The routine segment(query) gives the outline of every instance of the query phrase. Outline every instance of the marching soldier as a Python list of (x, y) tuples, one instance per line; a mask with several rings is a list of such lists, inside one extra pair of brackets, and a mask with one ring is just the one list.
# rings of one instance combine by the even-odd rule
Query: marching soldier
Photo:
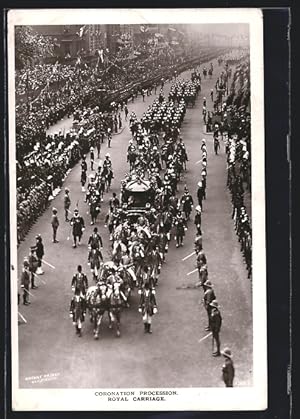
[(210, 303), (212, 303), (212, 301), (216, 300), (216, 298), (211, 281), (207, 280), (203, 285), (204, 292), (203, 303), (205, 308), (207, 312), (208, 318), (208, 325), (205, 329), (206, 331), (210, 331), (210, 317), (212, 309)]
[(91, 147), (90, 150), (90, 163), (91, 171), (95, 170), (94, 169), (94, 162), (95, 158), (94, 151), (94, 147)]
[(231, 351), (229, 348), (226, 348), (221, 352), (225, 359), (225, 363), (223, 364), (222, 371), (222, 377), (226, 387), (233, 387), (233, 383), (235, 372), (234, 364), (233, 363)]
[(77, 246), (77, 237), (78, 239), (78, 245), (82, 244), (81, 243), (81, 239), (83, 231), (84, 233), (85, 227), (84, 221), (83, 219), (79, 214), (79, 212), (77, 208), (74, 210), (74, 214), (72, 218), (71, 219), (70, 223), (73, 228), (72, 227), (73, 241), (73, 248), (76, 248)]
[(68, 214), (71, 203), (70, 197), (69, 194), (69, 189), (67, 188), (65, 188), (64, 204), (65, 216), (65, 221), (67, 222), (69, 221)]
[(44, 246), (42, 240), (42, 238), (40, 234), (39, 233), (36, 237), (36, 255), (38, 259), (38, 267), (36, 273), (37, 275), (41, 275), (45, 273), (44, 272), (42, 268), (42, 261), (44, 254)]
[(54, 243), (58, 243), (59, 241), (56, 239), (57, 231), (59, 225), (59, 221), (57, 215), (57, 210), (58, 209), (54, 208), (52, 210), (52, 217), (51, 222), (53, 233), (53, 238), (52, 242)]
[(204, 198), (205, 193), (204, 188), (203, 182), (199, 181), (201, 182), (198, 182), (198, 188), (197, 193), (198, 203), (202, 211), (202, 201)]
[(212, 308), (210, 315), (209, 324), (212, 334), (213, 342), (212, 340), (213, 347), (214, 349), (214, 342), (215, 340), (216, 344), (217, 347), (215, 352), (213, 351), (212, 355), (215, 356), (219, 356), (221, 355), (220, 350), (220, 340), (219, 335), (221, 328), (222, 323), (222, 319), (221, 314), (219, 310), (219, 306), (217, 300), (215, 299), (209, 304)]
[(31, 288), (34, 289), (38, 288), (35, 284), (34, 282), (35, 276), (38, 266), (38, 260), (35, 254), (36, 250), (36, 246), (31, 246), (30, 249), (31, 252), (28, 259), (29, 266), (29, 270), (31, 273)]
[(190, 214), (192, 210), (193, 206), (193, 199), (186, 186), (184, 194), (181, 199), (182, 208), (185, 214), (186, 221), (190, 219)]
[(197, 233), (200, 235), (202, 235), (201, 226), (201, 207), (199, 205), (195, 208), (196, 210), (196, 214), (194, 219), (194, 223), (197, 229)]
[(155, 295), (155, 291), (151, 289), (150, 288), (148, 280), (145, 284), (141, 294), (139, 308), (139, 312), (142, 313), (143, 317), (144, 327), (144, 332), (147, 333), (152, 333), (151, 327), (152, 321), (152, 316), (157, 313), (157, 305)]
[(181, 212), (180, 210), (175, 221), (176, 233), (176, 238), (177, 242), (176, 247), (183, 246), (183, 238), (185, 234), (186, 224)]
[(84, 188), (87, 178), (87, 168), (86, 157), (87, 156), (83, 155), (81, 165), (81, 176), (82, 192), (85, 192), (85, 188)]
[(86, 307), (86, 303), (85, 299), (82, 295), (81, 293), (75, 292), (75, 295), (72, 297), (69, 310), (70, 312), (70, 316), (72, 319), (76, 329), (76, 333), (79, 337), (83, 336), (81, 331), (82, 327), (82, 323), (85, 321)]
[(77, 270), (72, 279), (71, 286), (72, 290), (75, 294), (79, 293), (81, 296), (85, 297), (87, 288), (88, 288), (88, 282), (87, 277), (82, 271), (82, 266), (78, 264)]
[(26, 260), (24, 260), (23, 265), (23, 267), (21, 279), (21, 287), (23, 290), (23, 303), (24, 305), (28, 305), (30, 304), (29, 297), (29, 291), (30, 279), (29, 262)]
[(99, 233), (98, 234), (98, 229), (96, 226), (93, 231), (93, 232), (89, 238), (88, 242), (88, 246), (92, 249), (97, 249), (102, 250), (103, 248), (103, 244), (102, 239)]

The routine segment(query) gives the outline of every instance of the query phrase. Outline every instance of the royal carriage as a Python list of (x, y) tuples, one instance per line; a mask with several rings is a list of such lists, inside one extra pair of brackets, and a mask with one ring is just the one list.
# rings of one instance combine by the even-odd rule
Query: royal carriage
[(123, 190), (122, 197), (122, 203), (127, 205), (126, 212), (127, 217), (131, 220), (134, 221), (140, 216), (146, 212), (146, 203), (154, 204), (155, 196), (155, 191), (151, 185), (150, 181), (138, 178), (126, 183)]

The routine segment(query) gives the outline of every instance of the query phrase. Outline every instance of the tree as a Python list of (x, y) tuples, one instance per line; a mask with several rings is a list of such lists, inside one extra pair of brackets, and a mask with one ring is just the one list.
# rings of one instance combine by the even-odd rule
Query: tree
[(17, 26), (15, 29), (15, 64), (17, 69), (21, 69), (29, 64), (32, 64), (40, 61), (47, 56), (53, 55), (54, 45), (50, 39), (46, 37), (35, 32), (32, 27), (28, 26)]

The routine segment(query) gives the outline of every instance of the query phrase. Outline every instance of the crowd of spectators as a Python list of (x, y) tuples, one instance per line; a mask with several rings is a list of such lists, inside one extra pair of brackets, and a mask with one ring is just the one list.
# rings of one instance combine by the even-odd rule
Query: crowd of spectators
[[(72, 66), (59, 64), (47, 65), (39, 65), (19, 71), (16, 75), (16, 143), (17, 167), (17, 205), (18, 243), (24, 238), (28, 230), (38, 217), (42, 213), (61, 186), (68, 170), (78, 162), (82, 154), (88, 153), (90, 141), (95, 141), (95, 135), (106, 136), (109, 130), (113, 133), (118, 131), (122, 123), (120, 112), (126, 104), (128, 99), (143, 93), (146, 86), (157, 85), (163, 80), (174, 77), (175, 70), (182, 71), (184, 66), (188, 66), (189, 60), (184, 63), (182, 57), (175, 57), (171, 54), (123, 60), (125, 65), (120, 67), (120, 60), (112, 59), (104, 66), (96, 67), (94, 63), (88, 64), (79, 62)], [(78, 129), (67, 132), (60, 132), (53, 135), (47, 135), (47, 129), (65, 116), (73, 116)], [(208, 60), (219, 54), (221, 50), (207, 51)]]

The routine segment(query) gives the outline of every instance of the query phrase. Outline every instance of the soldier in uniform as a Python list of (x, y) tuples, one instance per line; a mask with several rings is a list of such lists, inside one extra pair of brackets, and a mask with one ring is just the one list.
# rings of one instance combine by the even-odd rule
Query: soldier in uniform
[(90, 265), (91, 271), (93, 275), (93, 279), (96, 280), (97, 280), (98, 276), (98, 272), (100, 268), (100, 266), (103, 262), (103, 259), (102, 254), (99, 248), (91, 248), (91, 249), (88, 256), (88, 262)]
[(139, 312), (142, 313), (143, 317), (144, 327), (144, 332), (147, 333), (152, 333), (151, 327), (152, 321), (152, 316), (157, 313), (157, 305), (155, 295), (155, 291), (151, 289), (150, 288), (150, 287), (148, 280), (145, 284), (141, 294), (139, 308)]
[(36, 246), (31, 246), (30, 249), (30, 254), (28, 258), (29, 268), (30, 273), (31, 271), (31, 288), (33, 289), (38, 288), (35, 284), (34, 282), (35, 276), (38, 266), (39, 263), (35, 253), (36, 251)]
[(117, 197), (115, 192), (113, 192), (113, 195), (111, 199), (110, 197), (109, 206), (111, 211), (113, 211), (114, 208), (119, 208), (120, 206), (120, 202), (118, 198)]
[(79, 215), (79, 212), (77, 208), (74, 211), (74, 215), (71, 219), (70, 223), (73, 228), (72, 227), (73, 241), (73, 248), (76, 248), (77, 246), (77, 237), (78, 239), (78, 245), (82, 244), (81, 243), (81, 240), (82, 234), (85, 229), (85, 226), (83, 218)]
[(198, 203), (201, 208), (202, 211), (202, 201), (204, 198), (204, 193), (205, 195), (204, 189), (203, 182), (199, 181), (201, 182), (198, 182), (198, 188), (197, 193)]
[(36, 255), (38, 259), (38, 267), (36, 273), (37, 275), (41, 275), (45, 273), (44, 272), (42, 268), (42, 261), (44, 254), (44, 246), (42, 240), (42, 238), (40, 234), (39, 233), (36, 237)]
[(194, 219), (194, 223), (197, 229), (197, 233), (200, 235), (202, 235), (201, 226), (201, 207), (199, 205), (195, 208), (196, 210), (196, 214)]
[(67, 188), (65, 188), (64, 204), (65, 216), (65, 221), (67, 222), (69, 221), (68, 216), (69, 209), (71, 204), (71, 202), (69, 194), (69, 189)]
[(198, 234), (200, 233), (198, 232), (197, 231), (194, 243), (195, 249), (196, 254), (197, 254), (201, 251), (203, 247), (202, 242), (202, 235)]
[(91, 171), (95, 170), (94, 169), (94, 162), (95, 158), (94, 151), (94, 147), (90, 147), (90, 163)]
[(102, 250), (103, 246), (102, 238), (98, 232), (98, 228), (96, 226), (93, 231), (93, 232), (89, 238), (88, 242), (88, 246), (92, 249), (97, 249)]
[(213, 348), (214, 346), (214, 340), (216, 343), (217, 348), (216, 351), (211, 355), (215, 356), (219, 356), (221, 355), (220, 350), (220, 340), (219, 335), (221, 328), (222, 323), (222, 319), (221, 314), (219, 310), (219, 306), (217, 301), (215, 298), (210, 304), (211, 308), (212, 307), (210, 315), (209, 324), (211, 332), (212, 330), (213, 344)]
[(23, 267), (21, 279), (21, 287), (23, 290), (23, 303), (24, 305), (28, 305), (30, 304), (29, 297), (29, 291), (30, 279), (29, 262), (26, 260), (24, 260), (23, 265)]
[(176, 231), (176, 241), (177, 239), (176, 247), (183, 246), (183, 238), (185, 234), (186, 224), (186, 223), (182, 215), (181, 211), (180, 211), (177, 216), (174, 225), (175, 223)]
[(190, 219), (190, 214), (192, 210), (193, 206), (193, 199), (186, 186), (185, 188), (184, 195), (182, 196), (181, 201), (182, 207), (185, 214), (186, 221)]
[(234, 365), (233, 363), (231, 350), (228, 348), (226, 348), (221, 352), (225, 359), (225, 363), (223, 364), (222, 371), (222, 377), (226, 387), (233, 387), (233, 383), (235, 372)]
[(57, 231), (59, 225), (59, 221), (57, 215), (57, 210), (58, 209), (54, 208), (52, 210), (52, 217), (51, 222), (53, 233), (53, 238), (52, 242), (54, 243), (58, 243), (59, 241), (56, 239)]
[(83, 155), (81, 165), (81, 176), (82, 192), (85, 192), (85, 188), (84, 188), (87, 178), (87, 168), (86, 157), (87, 156)]
[(71, 284), (72, 291), (76, 294), (78, 293), (82, 296), (85, 297), (87, 288), (88, 288), (88, 281), (87, 277), (82, 271), (82, 266), (78, 264), (77, 271), (73, 276)]
[(211, 281), (207, 280), (206, 281), (203, 285), (204, 292), (203, 303), (205, 308), (207, 312), (208, 318), (208, 325), (205, 329), (206, 331), (210, 331), (210, 316), (212, 308), (210, 304), (212, 301), (216, 300), (216, 298)]

